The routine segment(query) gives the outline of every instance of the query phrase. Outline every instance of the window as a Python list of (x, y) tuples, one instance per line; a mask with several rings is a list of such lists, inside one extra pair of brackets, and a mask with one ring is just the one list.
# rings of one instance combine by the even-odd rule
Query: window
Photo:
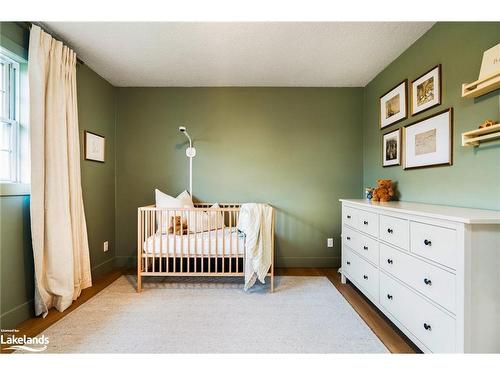
[(20, 144), (19, 105), (20, 100), (19, 89), (19, 63), (10, 58), (5, 54), (0, 52), (0, 182), (21, 182), (21, 174), (20, 169), (21, 165)]

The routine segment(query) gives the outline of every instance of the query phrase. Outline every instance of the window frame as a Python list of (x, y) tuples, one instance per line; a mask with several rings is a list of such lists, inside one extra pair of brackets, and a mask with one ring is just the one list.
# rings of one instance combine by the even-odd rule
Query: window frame
[(4, 66), (4, 81), (4, 86), (1, 91), (6, 91), (8, 95), (4, 96), (4, 104), (8, 110), (8, 118), (0, 117), (0, 122), (9, 123), (11, 127), (10, 134), (11, 141), (10, 150), (1, 150), (1, 152), (10, 152), (10, 178), (6, 180), (0, 180), (0, 184), (17, 184), (22, 183), (21, 178), (20, 128), (20, 123), (19, 119), (20, 113), (20, 61), (11, 53), (3, 48), (0, 48), (0, 60)]

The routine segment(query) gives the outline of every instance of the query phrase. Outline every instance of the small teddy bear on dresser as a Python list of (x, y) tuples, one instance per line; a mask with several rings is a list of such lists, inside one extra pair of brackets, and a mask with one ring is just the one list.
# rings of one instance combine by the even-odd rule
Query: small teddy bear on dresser
[(374, 189), (373, 194), (372, 201), (376, 201), (385, 202), (390, 201), (394, 195), (394, 192), (392, 184), (392, 180), (388, 179), (378, 179), (377, 182), (377, 188)]

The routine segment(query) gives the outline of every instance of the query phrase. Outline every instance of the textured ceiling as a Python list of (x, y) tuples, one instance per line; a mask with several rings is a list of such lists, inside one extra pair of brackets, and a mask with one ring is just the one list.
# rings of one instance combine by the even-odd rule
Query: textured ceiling
[(323, 23), (293, 22), (206, 23), (160, 22), (139, 23), (129, 22), (120, 23), (104, 22), (44, 22), (45, 26), (75, 49), (80, 58), (90, 67), (115, 86), (320, 86), (331, 87), (364, 86), (432, 26), (433, 22), (327, 22)]

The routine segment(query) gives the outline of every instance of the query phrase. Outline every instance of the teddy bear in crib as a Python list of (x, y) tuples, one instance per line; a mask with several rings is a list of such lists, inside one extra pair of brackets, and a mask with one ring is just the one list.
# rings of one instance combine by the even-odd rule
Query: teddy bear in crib
[(394, 195), (393, 187), (392, 185), (392, 181), (389, 179), (378, 179), (377, 182), (377, 188), (374, 189), (373, 194), (372, 201), (377, 201), (386, 202), (391, 200)]
[(173, 216), (170, 218), (169, 233), (172, 234), (175, 232), (175, 234), (179, 235), (183, 234), (184, 235), (188, 234), (188, 226), (187, 221), (184, 217), (184, 219), (180, 216)]

